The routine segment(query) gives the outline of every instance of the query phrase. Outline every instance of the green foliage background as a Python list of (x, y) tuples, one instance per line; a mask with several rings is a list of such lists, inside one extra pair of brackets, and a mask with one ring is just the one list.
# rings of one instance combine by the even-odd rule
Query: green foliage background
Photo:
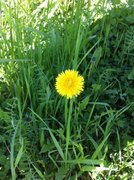
[[(133, 131), (134, 127), (134, 95), (133, 91), (134, 85), (134, 64), (133, 60), (134, 54), (134, 2), (129, 0), (126, 4), (119, 0), (110, 1), (98, 0), (95, 5), (92, 1), (81, 0), (79, 1), (72, 0), (64, 1), (20, 0), (16, 1), (10, 0), (5, 1), (0, 0), (0, 85), (0, 179), (54, 179), (58, 180), (67, 179), (111, 179), (133, 179), (134, 169), (133, 161), (134, 151)], [(76, 68), (84, 76), (85, 82), (85, 88), (83, 93), (79, 97), (74, 99), (72, 110), (70, 132), (68, 159), (65, 159), (66, 135), (65, 117), (67, 116), (64, 110), (65, 100), (56, 93), (54, 85), (56, 77), (62, 70)]]

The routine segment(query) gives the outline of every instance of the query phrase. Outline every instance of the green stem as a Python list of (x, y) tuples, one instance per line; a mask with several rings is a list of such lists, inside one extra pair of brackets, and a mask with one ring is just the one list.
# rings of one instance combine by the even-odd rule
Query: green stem
[(67, 123), (68, 111), (68, 99), (66, 97), (65, 102), (65, 129), (67, 127)]
[[(68, 158), (68, 149), (70, 138), (70, 134), (71, 130), (70, 125), (72, 113), (73, 99), (71, 101), (70, 99), (69, 110), (67, 121), (66, 132), (66, 154), (65, 155), (67, 161)], [(66, 115), (65, 114), (65, 116), (66, 116)]]

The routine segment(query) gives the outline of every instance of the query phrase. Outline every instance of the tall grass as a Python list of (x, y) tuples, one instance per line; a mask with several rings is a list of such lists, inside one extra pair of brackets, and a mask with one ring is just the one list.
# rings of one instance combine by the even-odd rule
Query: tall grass
[[(0, 3), (1, 10), (0, 11), (1, 16), (0, 23), (0, 57), (1, 69), (4, 78), (1, 81), (1, 89), (7, 90), (5, 95), (2, 90), (2, 95), (5, 99), (4, 102), (0, 100), (2, 112), (0, 113), (6, 114), (8, 118), (4, 120), (7, 126), (6, 131), (8, 138), (4, 141), (12, 143), (7, 145), (9, 150), (6, 156), (10, 156), (10, 167), (7, 171), (5, 178), (18, 179), (54, 179), (58, 180), (63, 179), (82, 179), (86, 178), (93, 179), (109, 178), (116, 170), (108, 160), (110, 137), (115, 136), (118, 140), (120, 148), (120, 136), (118, 130), (113, 131), (113, 129), (123, 113), (130, 108), (132, 104), (128, 104), (119, 109), (116, 109), (108, 103), (106, 99), (101, 101), (101, 93), (112, 87), (113, 83), (103, 84), (103, 78), (105, 80), (107, 73), (112, 72), (109, 67), (105, 72), (99, 72), (99, 64), (107, 58), (107, 42), (110, 32), (110, 25), (105, 17), (109, 12), (106, 8), (109, 3), (101, 0), (92, 8), (92, 2), (84, 0), (74, 1), (58, 1), (20, 0), (16, 1), (10, 0), (5, 1), (1, 0)], [(81, 95), (68, 105), (64, 98), (59, 97), (55, 90), (55, 78), (58, 73), (66, 69), (77, 69), (85, 77), (85, 90)], [(94, 34), (97, 27), (92, 27), (100, 16), (104, 17), (101, 22), (99, 35)]]

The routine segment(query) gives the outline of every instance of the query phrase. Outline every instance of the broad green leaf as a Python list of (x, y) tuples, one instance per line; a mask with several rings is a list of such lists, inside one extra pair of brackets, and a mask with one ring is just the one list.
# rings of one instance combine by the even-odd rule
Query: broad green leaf
[(95, 165), (99, 165), (103, 163), (103, 160), (99, 160), (93, 159), (95, 160), (90, 159), (86, 159), (80, 158), (81, 159), (72, 160), (64, 161), (65, 163), (74, 164), (82, 164)]
[(16, 158), (15, 163), (15, 168), (16, 168), (23, 154), (23, 145), (24, 147), (23, 137), (21, 140), (21, 146)]
[(45, 180), (45, 178), (41, 171), (38, 169), (33, 165), (34, 168), (39, 176), (44, 180)]
[(98, 155), (99, 157), (99, 155), (101, 151), (104, 146), (104, 145), (110, 134), (109, 135), (104, 138), (104, 139), (97, 148), (93, 154), (91, 158), (91, 159), (95, 159)]
[(109, 170), (109, 168), (102, 167), (98, 167), (88, 166), (83, 166), (81, 169), (81, 171), (86, 172), (84, 171), (88, 171), (95, 172), (93, 171), (100, 172), (105, 170)]
[(60, 146), (58, 142), (50, 129), (49, 128), (49, 132), (53, 141), (54, 144), (57, 149), (57, 150), (59, 153), (62, 159), (64, 160), (64, 154), (61, 147)]

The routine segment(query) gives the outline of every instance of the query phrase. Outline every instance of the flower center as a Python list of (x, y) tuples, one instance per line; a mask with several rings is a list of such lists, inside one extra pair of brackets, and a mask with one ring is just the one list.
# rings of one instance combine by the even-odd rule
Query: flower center
[(67, 84), (70, 89), (72, 87), (74, 83), (72, 79), (68, 79)]

